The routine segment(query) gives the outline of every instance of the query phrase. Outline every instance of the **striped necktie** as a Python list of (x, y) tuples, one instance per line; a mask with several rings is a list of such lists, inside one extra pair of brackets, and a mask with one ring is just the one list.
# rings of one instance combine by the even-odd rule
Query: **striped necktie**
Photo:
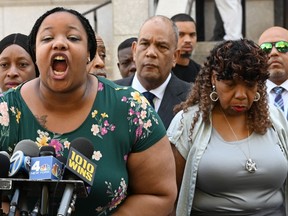
[(152, 107), (154, 108), (154, 104), (153, 100), (155, 97), (156, 96), (152, 93), (148, 91), (146, 92), (141, 93), (146, 97), (146, 98), (149, 102)]
[(283, 111), (284, 111), (284, 105), (282, 95), (283, 90), (284, 92), (284, 88), (283, 88), (279, 86), (280, 87), (274, 87), (273, 89), (276, 95), (274, 102), (274, 105), (279, 108)]

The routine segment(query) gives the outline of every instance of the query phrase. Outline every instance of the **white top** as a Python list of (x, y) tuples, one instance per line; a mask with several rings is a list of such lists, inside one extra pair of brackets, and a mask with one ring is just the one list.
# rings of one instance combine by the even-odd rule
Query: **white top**
[[(284, 105), (284, 113), (287, 120), (288, 118), (288, 80), (287, 80), (279, 86), (285, 89), (286, 90), (282, 92), (282, 96)], [(269, 80), (268, 79), (266, 83), (267, 87), (268, 99), (269, 103), (274, 104), (274, 102), (276, 95), (274, 91), (273, 92), (273, 88), (277, 86), (277, 85)]]
[[(150, 90), (150, 92), (154, 94), (155, 96), (154, 100), (153, 98), (154, 106), (157, 113), (162, 101), (164, 94), (166, 88), (171, 78), (171, 73), (169, 73), (169, 75), (163, 84), (158, 87), (158, 88)], [(131, 86), (138, 91), (142, 93), (147, 91), (141, 84), (137, 77), (137, 71), (133, 79), (132, 84)]]
[[(187, 112), (180, 111), (174, 117), (167, 131), (168, 137), (171, 143), (175, 145), (179, 152), (186, 161), (181, 188), (180, 188), (176, 214), (178, 216), (186, 216), (190, 215), (196, 187), (196, 181), (200, 162), (206, 150), (212, 135), (212, 115), (210, 115), (210, 121), (208, 123), (202, 119), (202, 115), (200, 115), (198, 120), (194, 127), (193, 134), (191, 134), (191, 123), (195, 114), (198, 110), (198, 106), (196, 104), (195, 106), (189, 107)], [(270, 118), (272, 121), (273, 127), (277, 133), (280, 147), (286, 158), (288, 161), (288, 123), (284, 116), (282, 111), (274, 106), (269, 107)], [(288, 215), (288, 181), (286, 181), (285, 193), (286, 215)], [(274, 152), (273, 155), (268, 155), (267, 157), (274, 157)], [(260, 172), (260, 167), (258, 164), (258, 168)], [(257, 151), (254, 149), (253, 153)]]
[[(192, 215), (197, 215), (201, 212), (200, 216), (237, 215), (246, 216), (250, 215), (257, 216), (269, 215), (278, 216), (285, 216), (285, 209), (283, 208), (284, 198), (284, 194), (283, 187), (288, 173), (287, 159), (282, 151), (278, 141), (277, 134), (272, 128), (268, 128), (267, 133), (264, 135), (253, 133), (247, 138), (236, 141), (225, 141), (216, 130), (212, 128), (211, 138), (201, 159), (198, 168), (196, 187), (193, 203), (193, 210)], [(257, 170), (253, 173), (248, 172), (244, 167), (248, 158), (251, 158), (256, 164)]]

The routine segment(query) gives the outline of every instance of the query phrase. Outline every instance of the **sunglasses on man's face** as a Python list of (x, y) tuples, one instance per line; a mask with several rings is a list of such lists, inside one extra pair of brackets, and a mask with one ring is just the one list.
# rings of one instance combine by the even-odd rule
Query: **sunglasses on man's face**
[(274, 47), (278, 50), (277, 51), (281, 53), (285, 53), (288, 52), (288, 42), (286, 41), (279, 41), (277, 42), (266, 42), (260, 45), (261, 49), (265, 51), (265, 52), (269, 54), (272, 50), (274, 45)]

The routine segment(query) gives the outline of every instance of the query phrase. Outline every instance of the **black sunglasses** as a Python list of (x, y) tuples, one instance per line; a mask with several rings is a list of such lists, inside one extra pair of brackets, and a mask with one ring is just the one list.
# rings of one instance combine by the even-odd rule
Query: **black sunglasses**
[(260, 45), (261, 49), (267, 53), (269, 54), (271, 51), (273, 47), (274, 46), (277, 50), (277, 51), (281, 53), (285, 53), (288, 52), (288, 42), (286, 41), (279, 41), (275, 42), (266, 42)]

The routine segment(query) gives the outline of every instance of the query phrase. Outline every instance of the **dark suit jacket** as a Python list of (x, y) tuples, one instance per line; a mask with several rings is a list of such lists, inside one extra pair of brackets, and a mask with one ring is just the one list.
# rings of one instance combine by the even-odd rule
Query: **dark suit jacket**
[[(164, 95), (162, 101), (158, 110), (158, 114), (163, 122), (166, 129), (169, 127), (170, 123), (174, 116), (173, 110), (174, 106), (180, 103), (181, 102), (186, 100), (187, 95), (189, 92), (191, 88), (192, 84), (189, 83), (181, 80), (178, 78), (172, 73), (171, 74), (171, 78), (165, 90)], [(131, 86), (134, 76), (129, 77), (114, 81), (116, 84), (124, 86)]]

